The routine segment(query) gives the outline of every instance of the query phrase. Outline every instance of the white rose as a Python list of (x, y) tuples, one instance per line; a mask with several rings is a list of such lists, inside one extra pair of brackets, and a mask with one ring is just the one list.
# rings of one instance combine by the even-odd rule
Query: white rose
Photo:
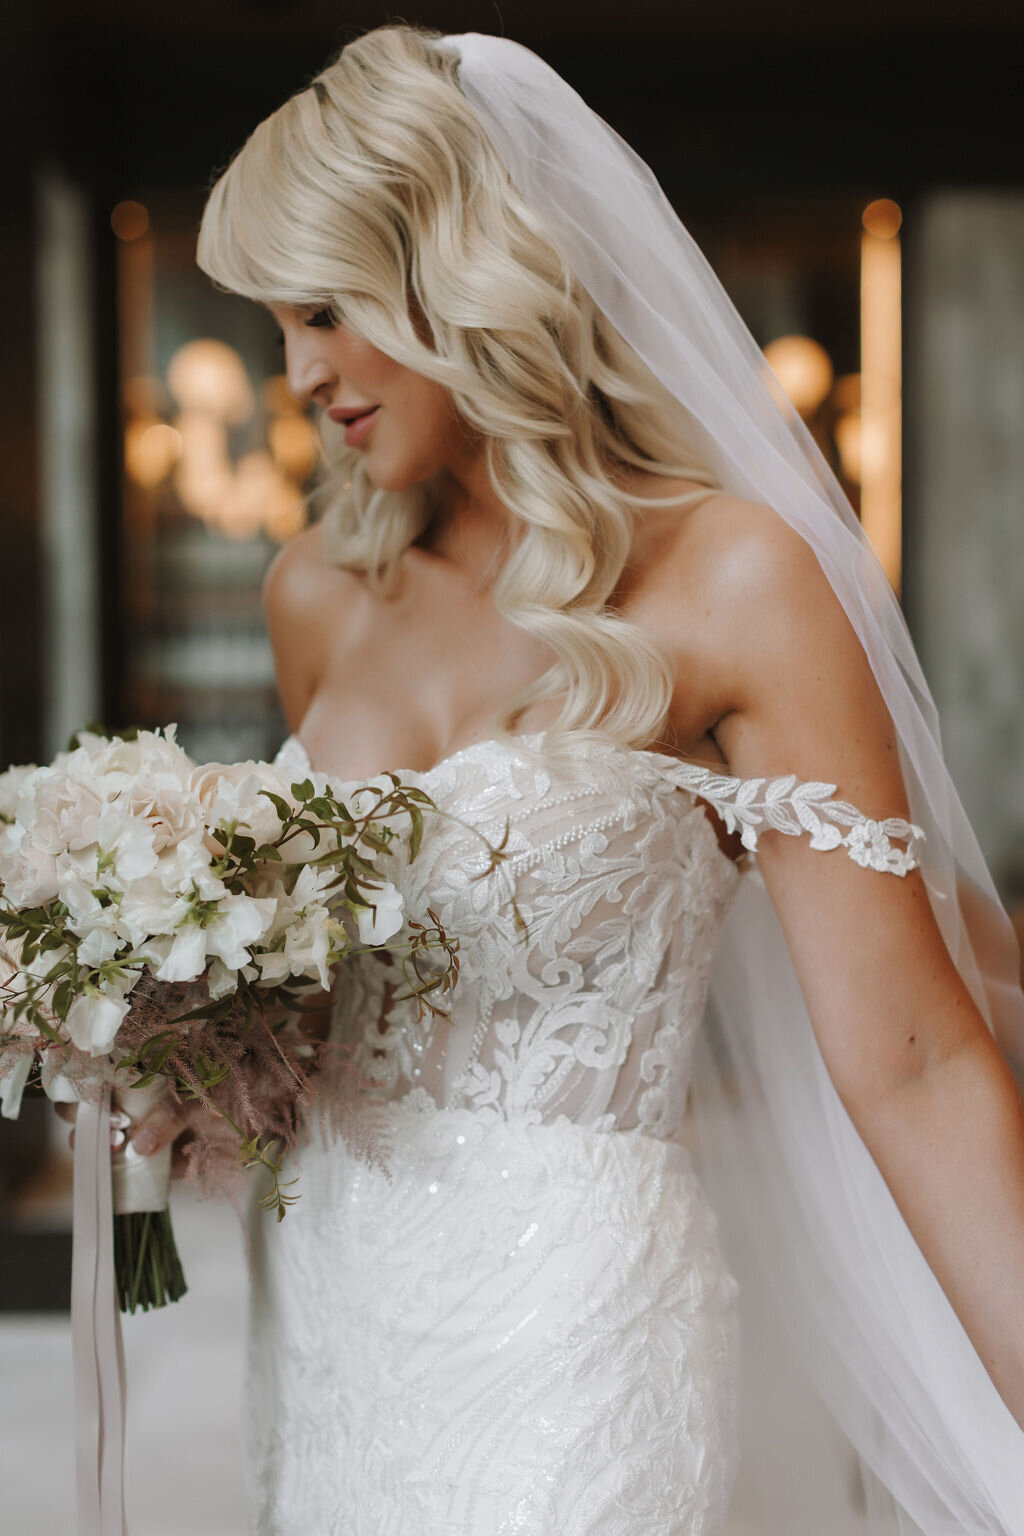
[(96, 841), (98, 817), (102, 809), (102, 798), (93, 786), (79, 783), (74, 778), (51, 767), (43, 767), (26, 777), (20, 785), (17, 802), (16, 816), (34, 845), (42, 851), (55, 855), (66, 849), (82, 849)]
[(126, 815), (146, 825), (150, 833), (149, 842), (157, 853), (196, 832), (202, 825), (202, 810), (188, 788), (194, 763), (173, 739), (176, 726), (169, 726), (165, 737), (157, 732), (140, 731), (137, 740), (105, 739), (86, 732), (79, 733), (81, 745), (73, 752), (55, 758), (69, 778), (99, 794), (105, 801), (118, 804)]
[(0, 819), (13, 822), (17, 813), (17, 801), (22, 784), (34, 774), (39, 772), (39, 765), (28, 764), (12, 766), (0, 774)]
[(53, 763), (83, 783), (93, 783), (98, 779), (110, 779), (116, 793), (129, 789), (145, 780), (186, 787), (195, 763), (175, 741), (176, 725), (169, 725), (163, 733), (156, 731), (140, 731), (135, 740), (125, 740), (118, 737), (105, 738), (86, 731), (79, 732), (79, 747), (69, 753), (58, 754)]
[(0, 879), (8, 902), (17, 907), (31, 907), (47, 903), (55, 898), (58, 892), (57, 860), (55, 856), (35, 846), (23, 825), (16, 823), (5, 828), (5, 835), (0, 851)]
[(235, 764), (210, 763), (194, 768), (190, 782), (190, 789), (202, 807), (206, 822), (212, 829), (229, 822), (236, 822), (245, 834), (253, 836), (258, 845), (276, 840), (282, 826), (272, 803), (261, 791), (267, 790), (283, 798), (290, 804), (295, 804), (289, 785), (273, 766), (262, 762), (247, 761)]

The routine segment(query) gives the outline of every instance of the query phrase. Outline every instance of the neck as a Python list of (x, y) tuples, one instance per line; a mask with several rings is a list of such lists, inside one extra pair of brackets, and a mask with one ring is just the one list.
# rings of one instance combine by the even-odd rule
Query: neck
[(418, 542), (425, 551), (456, 566), (477, 588), (492, 585), (507, 555), (520, 533), (522, 524), (497, 496), (490, 482), (485, 455), (481, 452), (471, 464), (460, 466), (459, 472), (445, 471), (439, 486), (439, 510)]

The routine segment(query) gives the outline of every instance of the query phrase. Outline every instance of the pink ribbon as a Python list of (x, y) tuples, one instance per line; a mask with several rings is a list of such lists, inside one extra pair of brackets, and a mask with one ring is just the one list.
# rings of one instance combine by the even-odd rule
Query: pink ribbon
[(75, 1130), (71, 1322), (76, 1424), (76, 1469), (78, 1536), (128, 1536), (124, 1505), (125, 1367), (115, 1279), (110, 1144), (110, 1090), (99, 1103), (79, 1102)]

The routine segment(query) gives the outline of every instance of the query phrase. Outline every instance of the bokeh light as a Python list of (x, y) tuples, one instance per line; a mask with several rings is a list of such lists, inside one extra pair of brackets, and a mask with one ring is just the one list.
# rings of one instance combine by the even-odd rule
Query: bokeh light
[(868, 234), (876, 238), (885, 240), (892, 239), (898, 232), (902, 223), (902, 212), (897, 203), (890, 199), (882, 198), (871, 202), (864, 210), (862, 216), (863, 227)]
[(126, 200), (118, 203), (111, 212), (110, 221), (113, 232), (118, 239), (124, 242), (130, 242), (138, 239), (148, 231), (150, 222), (148, 209), (142, 204), (133, 200)]
[(300, 414), (304, 411), (304, 406), (290, 393), (285, 375), (275, 375), (266, 379), (261, 386), (261, 402), (265, 411), (270, 415), (285, 416)]
[(305, 415), (276, 417), (269, 422), (267, 432), (269, 447), (275, 461), (282, 471), (300, 484), (306, 480), (316, 464), (320, 448), (319, 439), (311, 421)]
[(129, 423), (125, 435), (125, 469), (136, 483), (148, 488), (154, 487), (167, 477), (181, 457), (183, 444), (181, 433), (166, 423), (140, 418)]
[(830, 357), (824, 348), (810, 337), (794, 334), (778, 338), (764, 347), (764, 356), (777, 380), (796, 409), (803, 415), (810, 414), (826, 399), (832, 386), (834, 371)]
[(842, 472), (847, 480), (857, 485), (861, 484), (862, 472), (861, 447), (862, 443), (861, 419), (859, 411), (849, 411), (838, 418), (834, 427), (834, 435), (839, 455)]
[(167, 369), (167, 378), (171, 393), (185, 412), (205, 412), (224, 422), (235, 424), (246, 421), (253, 413), (255, 404), (252, 386), (245, 366), (236, 350), (226, 343), (210, 338), (198, 338), (182, 345), (174, 354)]

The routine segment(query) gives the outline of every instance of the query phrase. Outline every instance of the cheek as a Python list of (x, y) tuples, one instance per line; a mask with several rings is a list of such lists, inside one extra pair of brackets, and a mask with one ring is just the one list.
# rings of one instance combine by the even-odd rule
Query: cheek
[(407, 374), (405, 385), (395, 391), (396, 402), (393, 417), (411, 448), (414, 443), (419, 451), (429, 451), (432, 446), (439, 452), (443, 452), (455, 418), (455, 410), (449, 392), (430, 381), (414, 376), (410, 379)]

